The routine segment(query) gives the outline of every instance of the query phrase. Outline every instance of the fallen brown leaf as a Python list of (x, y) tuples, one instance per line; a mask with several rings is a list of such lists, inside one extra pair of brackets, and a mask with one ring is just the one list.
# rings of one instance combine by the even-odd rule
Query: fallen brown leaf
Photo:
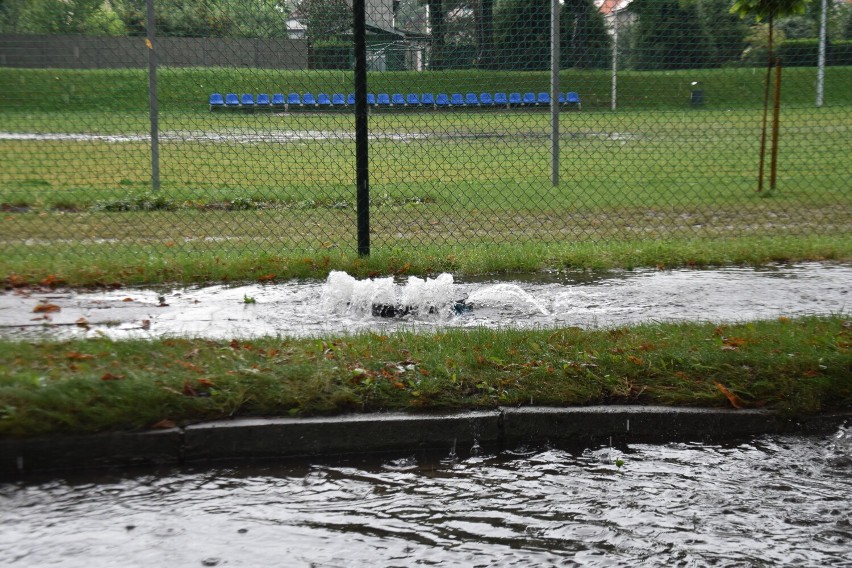
[(189, 370), (199, 373), (203, 373), (205, 371), (199, 367), (189, 362), (183, 361), (176, 361), (177, 364)]
[(47, 303), (39, 303), (33, 308), (33, 313), (50, 313), (57, 312), (61, 311), (61, 307), (55, 304)]
[(39, 282), (40, 286), (50, 287), (54, 287), (65, 283), (63, 279), (59, 278), (52, 274), (50, 274)]
[(178, 425), (172, 420), (168, 419), (164, 419), (155, 423), (150, 426), (151, 429), (167, 429), (174, 428)]
[(724, 345), (734, 347), (739, 347), (747, 345), (748, 341), (747, 339), (738, 337), (723, 337), (722, 341)]
[(184, 381), (182, 393), (187, 396), (191, 396), (193, 397), (197, 396), (197, 392), (195, 390), (188, 379)]
[(23, 276), (16, 274), (12, 274), (6, 278), (6, 284), (13, 288), (18, 288), (27, 286), (28, 282)]
[(82, 353), (74, 351), (75, 352), (70, 352), (66, 353), (66, 359), (73, 360), (87, 360), (94, 359), (94, 355)]
[(720, 392), (727, 398), (734, 408), (739, 409), (742, 407), (742, 401), (733, 393), (723, 385), (720, 383), (716, 382), (715, 385)]
[(644, 360), (642, 358), (634, 356), (635, 355), (628, 355), (627, 358), (630, 362), (636, 365), (641, 366), (645, 364)]

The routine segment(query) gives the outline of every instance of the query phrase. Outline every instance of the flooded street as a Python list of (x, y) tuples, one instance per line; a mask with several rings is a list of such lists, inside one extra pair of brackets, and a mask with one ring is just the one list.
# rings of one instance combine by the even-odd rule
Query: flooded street
[[(136, 288), (89, 292), (52, 291), (44, 292), (14, 291), (0, 294), (0, 337), (25, 339), (105, 336), (118, 339), (175, 336), (222, 338), (263, 336), (310, 336), (371, 330), (434, 329), (441, 327), (515, 326), (520, 327), (609, 327), (653, 321), (699, 321), (730, 322), (816, 314), (848, 313), (852, 286), (852, 266), (840, 264), (804, 263), (771, 267), (588, 272), (565, 272), (455, 280), (450, 275), (424, 280), (411, 278), (356, 281), (347, 275), (335, 280), (160, 289)], [(369, 309), (378, 302), (410, 302), (412, 298), (433, 301), (426, 309), (399, 317), (378, 317)], [(454, 302), (462, 301), (465, 309), (453, 310)], [(52, 311), (38, 311), (44, 305), (56, 306)]]
[[(720, 445), (706, 443), (636, 444), (620, 447), (494, 449), (458, 448), (449, 439), (443, 455), (398, 454), (380, 458), (315, 459), (306, 462), (258, 462), (231, 467), (188, 467), (23, 477), (17, 482), (0, 483), (0, 567), (287, 566), (713, 566), (850, 566), (852, 539), (852, 431), (840, 423), (832, 434), (817, 436), (761, 436)], [(813, 263), (761, 268), (542, 274), (504, 279), (483, 278), (458, 281), (448, 274), (431, 279), (360, 280), (334, 272), (327, 281), (161, 289), (129, 288), (97, 292), (13, 291), (0, 294), (0, 336), (17, 339), (106, 336), (118, 339), (184, 335), (217, 338), (281, 335), (304, 336), (355, 331), (490, 326), (619, 326), (651, 321), (737, 321), (849, 312), (851, 266)]]
[(268, 465), (84, 475), (41, 481), (34, 479), (0, 486), (0, 565), (17, 567), (170, 566), (472, 566), (849, 566), (852, 541), (852, 434), (841, 428), (829, 436), (767, 436), (725, 445), (686, 443), (577, 450), (537, 449), (470, 456), (459, 449), (460, 459), (399, 455), (380, 461), (355, 460), (311, 465)]

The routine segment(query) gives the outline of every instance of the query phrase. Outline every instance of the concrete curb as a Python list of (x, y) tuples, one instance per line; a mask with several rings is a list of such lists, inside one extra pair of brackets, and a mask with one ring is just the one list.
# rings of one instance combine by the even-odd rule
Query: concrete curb
[(852, 412), (809, 416), (791, 419), (763, 410), (732, 410), (631, 406), (603, 406), (564, 408), (510, 408), (450, 414), (413, 415), (397, 413), (349, 415), (333, 417), (307, 418), (239, 419), (199, 424), (169, 430), (13, 440), (0, 440), (0, 478), (11, 478), (25, 473), (116, 467), (193, 464), (233, 461), (331, 456), (345, 454), (373, 454), (397, 451), (440, 451), (446, 453), (457, 446), (462, 457), (474, 443), (497, 449), (548, 444), (556, 446), (578, 448), (609, 444), (691, 441), (723, 441), (761, 434), (830, 432), (852, 416)]

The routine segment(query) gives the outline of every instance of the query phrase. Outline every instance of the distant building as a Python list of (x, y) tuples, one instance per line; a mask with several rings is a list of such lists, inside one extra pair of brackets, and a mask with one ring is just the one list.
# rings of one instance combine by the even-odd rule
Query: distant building
[(629, 8), (634, 0), (595, 0), (595, 4), (598, 8), (599, 12), (604, 16), (605, 22), (611, 34), (614, 33), (616, 26), (620, 29), (628, 26), (637, 20), (637, 15)]

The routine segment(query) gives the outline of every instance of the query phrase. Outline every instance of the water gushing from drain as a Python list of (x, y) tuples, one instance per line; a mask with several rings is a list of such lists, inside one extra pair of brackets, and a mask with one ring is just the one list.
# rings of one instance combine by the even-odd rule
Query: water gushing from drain
[(391, 317), (412, 315), (420, 317), (427, 316), (440, 319), (445, 319), (454, 313), (453, 306), (463, 304), (463, 300), (455, 300), (453, 278), (451, 274), (444, 273), (434, 278), (409, 277), (405, 284), (397, 285), (392, 277), (359, 280), (342, 271), (331, 271), (323, 288), (322, 303), (327, 312), (342, 315)]
[(410, 316), (444, 321), (453, 316), (464, 314), (479, 306), (497, 308), (510, 307), (517, 310), (548, 316), (549, 312), (538, 300), (515, 284), (503, 283), (487, 286), (472, 292), (467, 298), (455, 285), (452, 274), (443, 273), (433, 278), (408, 277), (406, 283), (397, 285), (392, 277), (359, 280), (342, 271), (332, 271), (327, 278), (322, 295), (322, 303), (326, 312), (340, 315), (357, 316), (399, 317)]
[[(100, 337), (122, 339), (182, 336), (231, 339), (275, 335), (303, 337), (355, 332), (430, 331), (439, 328), (514, 327), (518, 328), (607, 327), (630, 325), (651, 321), (697, 321), (730, 322), (814, 315), (848, 313), (852, 288), (852, 264), (806, 263), (756, 268), (734, 267), (707, 269), (653, 270), (520, 274), (509, 276), (457, 279), (448, 274), (426, 279), (357, 279), (343, 272), (332, 273), (328, 280), (177, 288), (131, 288), (87, 291), (57, 290), (0, 291), (0, 337), (19, 340)], [(41, 302), (59, 307), (46, 317), (34, 318), (34, 311)], [(374, 315), (373, 304), (380, 307)]]

